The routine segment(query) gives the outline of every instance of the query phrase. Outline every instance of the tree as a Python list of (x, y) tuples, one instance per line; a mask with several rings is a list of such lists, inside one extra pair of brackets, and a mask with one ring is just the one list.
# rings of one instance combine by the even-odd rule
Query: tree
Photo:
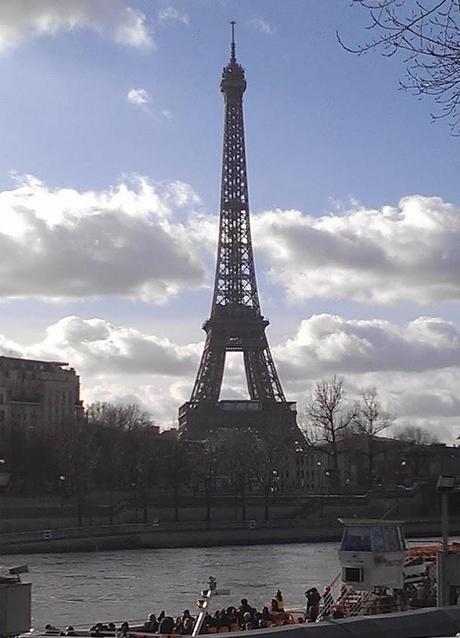
[(269, 519), (269, 509), (271, 497), (275, 495), (280, 487), (280, 478), (287, 465), (287, 461), (289, 453), (296, 454), (293, 441), (282, 434), (277, 426), (266, 425), (262, 436), (258, 436), (254, 444), (254, 452), (252, 462), (252, 469), (258, 484), (262, 492), (264, 499), (264, 517), (267, 522)]
[(152, 423), (150, 416), (136, 404), (118, 405), (106, 402), (97, 402), (89, 405), (86, 411), (86, 418), (89, 426), (93, 428), (97, 472), (95, 476), (96, 483), (102, 485), (107, 492), (108, 498), (108, 515), (110, 524), (113, 524), (114, 516), (114, 493), (117, 488), (124, 486), (131, 486), (137, 476), (138, 456), (143, 446), (138, 440), (139, 434), (150, 427)]
[(400, 427), (395, 433), (394, 438), (406, 444), (403, 449), (404, 456), (401, 463), (406, 473), (410, 474), (412, 479), (417, 479), (422, 475), (426, 474), (427, 467), (429, 466), (428, 460), (430, 456), (430, 452), (428, 446), (438, 442), (438, 437), (420, 426), (410, 425)]
[(143, 522), (147, 524), (148, 520), (149, 507), (151, 500), (153, 488), (157, 484), (159, 476), (159, 468), (161, 460), (161, 445), (158, 437), (151, 427), (143, 427), (136, 435), (137, 459), (137, 471), (134, 483), (142, 502), (143, 516)]
[(394, 438), (398, 440), (419, 445), (427, 445), (440, 442), (436, 435), (419, 426), (411, 425), (407, 425), (399, 427), (394, 434)]
[(186, 448), (183, 442), (179, 440), (169, 440), (164, 442), (161, 461), (162, 465), (162, 472), (165, 478), (167, 485), (171, 488), (173, 493), (174, 515), (175, 522), (179, 522), (179, 501), (180, 489), (184, 487), (191, 474), (190, 458)]
[(212, 517), (212, 513), (213, 497), (217, 488), (217, 476), (219, 467), (221, 467), (225, 457), (225, 452), (219, 444), (219, 440), (214, 431), (210, 433), (203, 446), (193, 447), (190, 451), (190, 458), (192, 469), (192, 477), (194, 492), (204, 491), (206, 510), (206, 521), (210, 521)]
[(392, 424), (394, 417), (389, 413), (383, 410), (377, 396), (377, 391), (375, 387), (361, 391), (361, 401), (357, 404), (354, 421), (354, 425), (357, 433), (365, 436), (366, 440), (366, 449), (364, 453), (367, 458), (367, 481), (368, 489), (372, 488), (373, 484), (375, 441), (376, 436)]
[(460, 135), (460, 0), (352, 0), (352, 5), (358, 5), (368, 11), (370, 19), (369, 29), (375, 37), (355, 47), (345, 44), (338, 34), (339, 41), (346, 50), (355, 53), (362, 54), (374, 50), (380, 51), (384, 56), (390, 57), (401, 51), (405, 56), (406, 75), (400, 83), (402, 88), (414, 91), (416, 95), (432, 97), (437, 105), (437, 113), (433, 115), (434, 119), (447, 118), (454, 135)]
[(331, 481), (335, 490), (339, 492), (340, 484), (339, 455), (339, 441), (350, 428), (356, 418), (356, 408), (346, 406), (345, 401), (345, 391), (343, 387), (343, 379), (335, 376), (331, 380), (321, 380), (315, 388), (311, 399), (306, 408), (306, 413), (309, 420), (309, 428), (307, 432), (307, 440), (316, 445), (320, 444), (330, 456), (332, 461), (331, 476)]
[(255, 433), (249, 430), (243, 430), (235, 429), (222, 433), (221, 445), (221, 449), (226, 451), (226, 455), (223, 464), (224, 469), (228, 475), (236, 497), (240, 501), (242, 521), (246, 520), (246, 503), (247, 491), (249, 480), (253, 473), (254, 461), (254, 455), (257, 443), (257, 437)]
[(96, 458), (96, 448), (94, 444), (94, 427), (83, 420), (70, 423), (71, 427), (63, 428), (56, 432), (55, 448), (60, 460), (60, 475), (65, 476), (69, 489), (76, 497), (78, 525), (83, 526), (83, 508), (85, 497), (89, 491)]

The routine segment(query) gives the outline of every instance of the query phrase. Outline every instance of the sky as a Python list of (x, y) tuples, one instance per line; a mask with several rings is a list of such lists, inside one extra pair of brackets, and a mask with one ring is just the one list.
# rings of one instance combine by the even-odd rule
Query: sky
[[(317, 381), (342, 375), (350, 402), (366, 388), (376, 387), (382, 406), (396, 417), (395, 426), (420, 425), (448, 443), (460, 435), (460, 220), (459, 139), (451, 136), (447, 121), (431, 122), (432, 104), (399, 90), (403, 59), (350, 55), (338, 43), (336, 32), (351, 45), (366, 40), (366, 11), (343, 0), (6, 0), (0, 1), (0, 354), (66, 361), (79, 372), (85, 404), (95, 401), (138, 402), (163, 427), (175, 426), (178, 406), (189, 398), (203, 348), (202, 322), (209, 316), (216, 249), (224, 103), (219, 90), (220, 74), (229, 57), (230, 20), (236, 20), (237, 57), (245, 69), (248, 86), (244, 101), (251, 213), (256, 265), (263, 314), (271, 321), (267, 334), (287, 399), (297, 401), (301, 417)], [(221, 398), (247, 398), (241, 357), (229, 355)]]

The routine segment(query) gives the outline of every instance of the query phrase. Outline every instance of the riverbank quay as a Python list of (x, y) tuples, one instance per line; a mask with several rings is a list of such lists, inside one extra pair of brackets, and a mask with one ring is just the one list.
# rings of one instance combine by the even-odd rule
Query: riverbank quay
[[(0, 550), (1, 554), (56, 553), (135, 549), (154, 549), (188, 547), (206, 547), (294, 543), (339, 542), (342, 532), (342, 527), (338, 520), (326, 525), (309, 525), (301, 521), (264, 521), (250, 520), (229, 522), (203, 522), (161, 523), (157, 521), (151, 523), (92, 526), (69, 528), (59, 528), (0, 535)], [(440, 522), (438, 518), (407, 521), (404, 526), (406, 538), (433, 537), (440, 537)], [(452, 535), (460, 535), (460, 518), (450, 520), (450, 531)]]
[[(389, 516), (403, 520), (441, 516), (440, 499), (421, 490), (386, 490), (363, 494), (327, 494), (317, 495), (279, 494), (270, 495), (269, 502), (261, 495), (246, 495), (243, 502), (240, 497), (221, 495), (210, 497), (199, 495), (181, 494), (179, 499), (167, 492), (158, 495), (147, 503), (140, 502), (136, 495), (131, 492), (94, 492), (79, 500), (72, 496), (38, 495), (22, 496), (2, 493), (0, 503), (0, 533), (11, 533), (54, 529), (148, 522), (159, 520), (163, 523), (190, 523), (194, 524), (210, 522), (223, 525), (237, 521), (269, 521), (277, 526), (289, 525), (326, 526), (334, 523), (338, 517), (380, 518)], [(452, 516), (460, 515), (460, 506), (456, 509), (451, 502), (450, 511)]]

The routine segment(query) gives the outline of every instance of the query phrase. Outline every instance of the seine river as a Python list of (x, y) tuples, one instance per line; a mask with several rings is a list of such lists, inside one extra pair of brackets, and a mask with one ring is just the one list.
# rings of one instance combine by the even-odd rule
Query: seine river
[(261, 606), (268, 603), (278, 587), (282, 590), (286, 604), (290, 606), (304, 605), (304, 590), (311, 586), (323, 587), (338, 574), (337, 543), (205, 548), (192, 548), (82, 553), (3, 556), (2, 567), (7, 568), (26, 563), (31, 573), (25, 575), (24, 581), (31, 581), (33, 590), (33, 626), (39, 628), (49, 622), (61, 628), (71, 624), (86, 627), (98, 621), (144, 620), (149, 612), (159, 613), (163, 609), (173, 615), (187, 608), (193, 610), (201, 589), (206, 588), (208, 576), (216, 576), (219, 587), (231, 590), (231, 594), (215, 598), (214, 608), (221, 608), (238, 602), (246, 596), (251, 604)]

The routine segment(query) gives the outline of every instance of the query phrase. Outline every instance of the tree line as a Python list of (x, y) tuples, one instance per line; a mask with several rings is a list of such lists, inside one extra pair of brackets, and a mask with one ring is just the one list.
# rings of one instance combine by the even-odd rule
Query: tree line
[[(179, 520), (179, 504), (182, 496), (199, 496), (204, 502), (208, 521), (217, 495), (233, 497), (242, 519), (246, 519), (247, 496), (257, 494), (262, 500), (266, 519), (268, 519), (270, 505), (279, 494), (290, 492), (305, 493), (310, 488), (295, 481), (297, 455), (306, 456), (318, 450), (329, 459), (325, 465), (331, 490), (339, 494), (343, 487), (343, 456), (352, 453), (355, 439), (361, 440), (359, 462), (365, 475), (362, 486), (369, 491), (376, 484), (375, 461), (379, 435), (393, 424), (395, 417), (382, 407), (375, 388), (363, 390), (358, 400), (348, 401), (342, 378), (334, 377), (317, 383), (307, 404), (302, 422), (303, 434), (298, 442), (286, 437), (275, 426), (267, 427), (262, 434), (256, 431), (236, 428), (214, 431), (204, 443), (194, 443), (181, 440), (171, 431), (161, 434), (149, 414), (136, 405), (115, 405), (108, 403), (94, 403), (88, 406), (82, 419), (65, 422), (40, 430), (27, 431), (13, 425), (10, 432), (10, 439), (5, 445), (8, 468), (13, 474), (9, 490), (15, 494), (59, 494), (73, 500), (77, 506), (80, 523), (85, 503), (98, 492), (104, 494), (110, 523), (114, 522), (120, 492), (129, 493), (141, 508), (143, 520), (147, 520), (152, 502), (160, 496), (166, 498), (169, 505), (174, 508), (174, 519)], [(392, 434), (402, 441), (418, 444), (432, 443), (437, 439), (418, 427), (407, 427)]]
[[(380, 441), (379, 436), (394, 424), (396, 416), (384, 409), (379, 400), (377, 388), (373, 387), (361, 390), (358, 400), (348, 402), (344, 386), (344, 379), (336, 376), (328, 380), (323, 380), (316, 384), (306, 408), (305, 437), (310, 446), (319, 448), (328, 454), (330, 461), (328, 470), (332, 487), (336, 493), (340, 492), (342, 479), (340, 469), (340, 458), (354, 455), (366, 475), (361, 485), (368, 490), (373, 488), (377, 480), (375, 470), (377, 447)], [(394, 428), (389, 437), (399, 441), (410, 448), (412, 459), (422, 457), (413, 449), (439, 442), (437, 436), (419, 426), (407, 425)], [(408, 468), (413, 476), (418, 478), (418, 468)], [(394, 468), (388, 468), (390, 474), (381, 478), (387, 482)], [(407, 459), (402, 458), (401, 463), (407, 463)]]
[(174, 510), (175, 521), (179, 519), (180, 496), (199, 496), (205, 500), (206, 518), (210, 520), (213, 499), (217, 494), (232, 496), (237, 500), (242, 519), (246, 519), (246, 501), (249, 493), (256, 493), (264, 497), (266, 518), (269, 517), (269, 500), (279, 489), (280, 475), (285, 463), (286, 445), (279, 433), (267, 431), (263, 439), (254, 431), (237, 429), (217, 432), (205, 442), (197, 444), (181, 440), (172, 430), (161, 434), (149, 414), (136, 405), (116, 405), (108, 403), (93, 403), (87, 407), (84, 418), (63, 422), (47, 428), (28, 431), (12, 424), (9, 441), (3, 443), (9, 472), (13, 473), (8, 491), (17, 495), (53, 494), (73, 500), (77, 507), (79, 521), (81, 525), (86, 503), (98, 492), (104, 493), (110, 524), (115, 520), (118, 495), (123, 492), (129, 493), (141, 507), (143, 520), (148, 521), (150, 506), (154, 500), (163, 497)]

